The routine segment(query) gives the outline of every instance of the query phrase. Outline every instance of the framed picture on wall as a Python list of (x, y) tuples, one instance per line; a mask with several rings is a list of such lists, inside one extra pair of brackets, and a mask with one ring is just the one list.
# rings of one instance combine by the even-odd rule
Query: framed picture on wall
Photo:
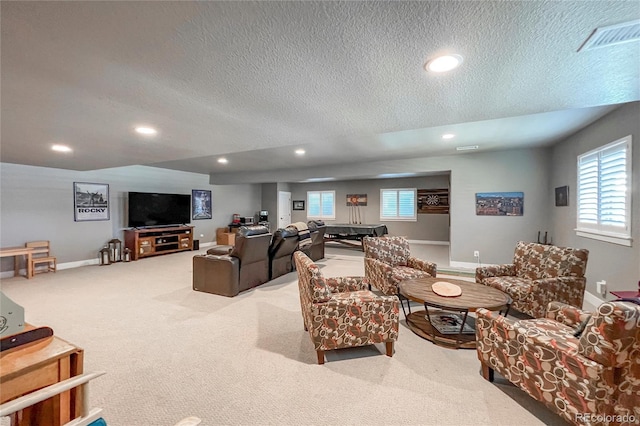
[(109, 202), (109, 185), (96, 183), (74, 182), (74, 221), (101, 221), (110, 219)]
[(303, 200), (293, 200), (293, 210), (305, 210), (305, 201)]
[(349, 206), (367, 206), (367, 194), (347, 194), (347, 201), (346, 205)]
[(555, 188), (555, 205), (558, 206), (568, 206), (569, 187), (567, 186), (561, 186), (563, 187), (559, 187)]
[(523, 216), (524, 194), (523, 192), (491, 192), (489, 193), (476, 193), (476, 215), (493, 216)]
[(191, 205), (192, 216), (192, 220), (212, 219), (212, 194), (210, 190), (192, 190)]

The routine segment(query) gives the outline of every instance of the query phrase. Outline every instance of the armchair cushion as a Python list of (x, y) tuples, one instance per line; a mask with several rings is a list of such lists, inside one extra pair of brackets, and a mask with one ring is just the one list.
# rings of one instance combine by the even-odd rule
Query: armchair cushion
[(368, 244), (364, 246), (365, 256), (368, 257), (379, 260), (393, 267), (398, 266), (406, 266), (410, 253), (409, 242), (403, 237), (366, 237)]
[(350, 276), (348, 277), (332, 277), (324, 278), (327, 285), (332, 293), (337, 293), (350, 292), (362, 290), (368, 290), (369, 284), (367, 279), (363, 277), (357, 276)]
[(568, 326), (576, 328), (591, 317), (591, 313), (563, 303), (555, 301), (549, 303), (545, 317)]
[[(581, 354), (605, 366), (618, 367), (634, 364), (640, 381), (640, 306), (627, 302), (604, 303), (598, 307), (597, 313), (590, 318), (580, 339), (579, 350)], [(638, 390), (640, 393), (640, 383), (638, 383)], [(635, 354), (635, 359), (630, 358)]]

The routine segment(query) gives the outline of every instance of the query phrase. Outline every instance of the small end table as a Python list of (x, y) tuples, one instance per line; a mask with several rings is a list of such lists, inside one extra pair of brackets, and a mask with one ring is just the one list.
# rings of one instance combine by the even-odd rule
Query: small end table
[(610, 293), (615, 296), (619, 298), (640, 298), (640, 290), (636, 291), (611, 291)]

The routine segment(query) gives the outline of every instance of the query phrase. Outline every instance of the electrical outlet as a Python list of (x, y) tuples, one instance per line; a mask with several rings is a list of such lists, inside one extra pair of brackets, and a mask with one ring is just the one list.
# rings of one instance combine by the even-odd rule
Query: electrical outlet
[(604, 280), (596, 282), (597, 288), (597, 292), (603, 296), (605, 296), (607, 293), (607, 287), (606, 282), (607, 281)]
[(479, 251), (475, 250), (477, 251), (474, 251), (474, 254), (473, 254), (475, 258), (479, 258)]

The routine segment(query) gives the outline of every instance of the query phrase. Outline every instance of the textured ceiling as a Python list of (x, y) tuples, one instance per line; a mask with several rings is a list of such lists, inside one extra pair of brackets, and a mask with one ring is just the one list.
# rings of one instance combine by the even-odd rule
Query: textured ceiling
[[(243, 172), (249, 182), (252, 172), (341, 164), (356, 159), (364, 161), (456, 154), (455, 145), (479, 145), (482, 151), (553, 144), (609, 112), (619, 104), (640, 99), (640, 43), (635, 42), (577, 53), (577, 49), (595, 28), (640, 18), (640, 1), (607, 1), (247, 2), (1, 2), (1, 161), (82, 170), (141, 164), (216, 175)], [(462, 67), (442, 76), (424, 72), (423, 63), (437, 53), (455, 51), (465, 57)], [(131, 131), (138, 124), (148, 124), (160, 130), (155, 138), (143, 138)], [(53, 143), (69, 144), (74, 150), (72, 154), (56, 154), (48, 150)], [(295, 159), (293, 148), (306, 147), (307, 156)], [(444, 131), (458, 134), (452, 142), (440, 139)], [(220, 154), (230, 159), (226, 166), (215, 162)]]

